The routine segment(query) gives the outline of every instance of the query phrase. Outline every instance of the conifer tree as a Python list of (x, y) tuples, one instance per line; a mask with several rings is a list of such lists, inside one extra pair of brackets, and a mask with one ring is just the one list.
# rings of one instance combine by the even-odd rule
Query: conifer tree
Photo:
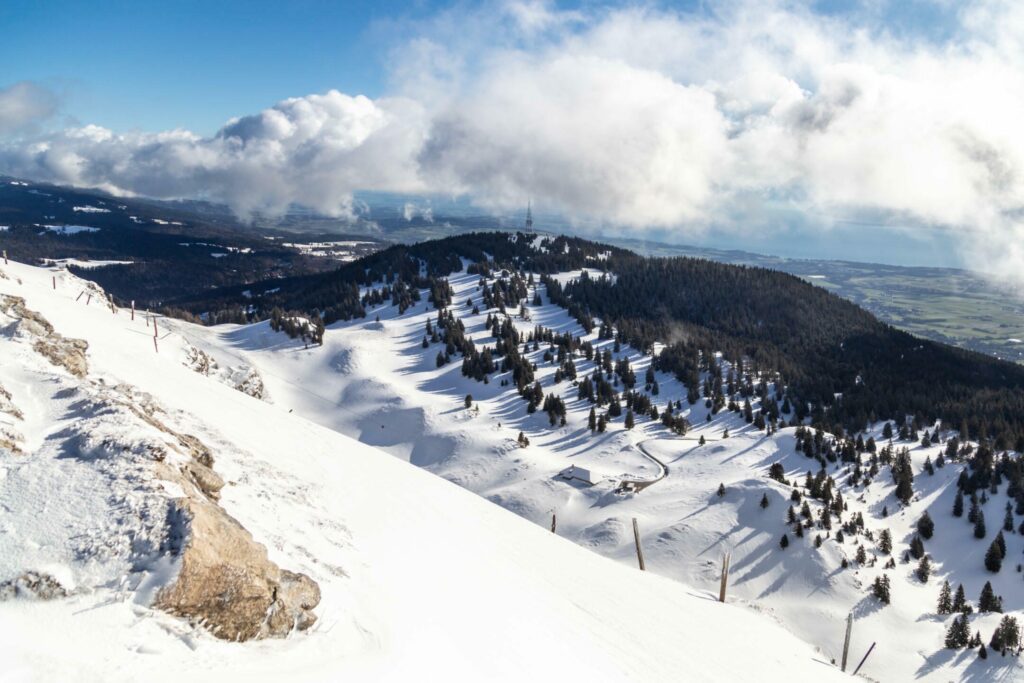
[(954, 597), (952, 608), (953, 612), (958, 613), (969, 614), (974, 610), (966, 600), (964, 587), (962, 583), (957, 586), (958, 587)]
[(951, 588), (948, 580), (944, 580), (940, 592), (937, 608), (937, 613), (940, 615), (945, 615), (953, 612), (951, 593)]
[(625, 429), (630, 430), (634, 427), (635, 423), (635, 419), (634, 414), (631, 408), (627, 410), (624, 422)]
[(984, 586), (979, 597), (979, 603), (978, 608), (981, 613), (991, 612), (1002, 612), (1002, 602), (1000, 598), (996, 596), (992, 587), (991, 583), (987, 581)]
[(872, 587), (872, 594), (883, 604), (887, 605), (891, 603), (890, 581), (886, 573), (875, 577)]
[(588, 417), (588, 427), (592, 433), (594, 431), (597, 429), (597, 420), (595, 408), (591, 407)]
[(762, 498), (760, 504), (761, 509), (766, 509), (770, 504), (769, 500), (766, 493), (762, 495)]
[(1003, 555), (997, 542), (993, 541), (986, 552), (984, 560), (985, 567), (989, 572), (997, 573), (1000, 571), (1003, 558)]
[(967, 647), (970, 639), (968, 623), (966, 615), (962, 614), (955, 618), (947, 631), (945, 639), (945, 646), (949, 649), (961, 649)]
[(915, 572), (918, 579), (923, 583), (927, 583), (931, 572), (931, 564), (929, 556), (925, 555), (921, 557)]
[(921, 537), (926, 540), (932, 538), (934, 531), (934, 523), (926, 509), (917, 522), (917, 529)]
[(726, 492), (726, 488), (724, 487), (724, 483), (720, 483), (720, 484), (717, 490), (717, 494), (720, 498), (724, 496)]
[(974, 537), (978, 539), (983, 539), (986, 535), (986, 530), (984, 516), (984, 512), (978, 509), (974, 526)]
[(889, 529), (883, 529), (880, 534), (879, 549), (883, 554), (887, 555), (891, 554), (892, 548), (892, 537)]
[(953, 512), (954, 517), (962, 517), (964, 510), (964, 503), (962, 491), (958, 490), (954, 501)]
[(784, 533), (780, 540), (780, 545), (781, 549), (785, 550), (789, 546), (790, 542), (787, 534)]

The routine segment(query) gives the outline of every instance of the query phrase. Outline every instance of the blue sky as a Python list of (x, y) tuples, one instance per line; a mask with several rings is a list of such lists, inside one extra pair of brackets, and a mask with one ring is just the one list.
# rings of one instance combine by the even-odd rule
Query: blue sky
[(288, 2), (176, 0), (172, 2), (44, 2), (28, 0), (7, 0), (0, 4), (0, 24), (4, 38), (0, 42), (0, 62), (7, 78), (37, 81), (65, 95), (64, 113), (82, 123), (94, 123), (118, 130), (186, 127), (209, 135), (231, 117), (260, 110), (284, 98), (335, 89), (377, 96), (383, 91), (385, 78), (380, 45), (396, 18), (414, 19), (431, 9), (424, 3), (390, 0), (352, 0), (337, 3), (294, 0)]

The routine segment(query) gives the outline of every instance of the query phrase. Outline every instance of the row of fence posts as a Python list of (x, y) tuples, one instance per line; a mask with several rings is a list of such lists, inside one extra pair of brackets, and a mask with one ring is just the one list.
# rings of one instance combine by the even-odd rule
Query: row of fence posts
[[(731, 564), (731, 552), (726, 552), (722, 558), (718, 601), (724, 603), (726, 599), (727, 589)], [(848, 657), (854, 620), (854, 616), (852, 612), (847, 615), (845, 634), (842, 652), (841, 669), (844, 673), (847, 669)], [(632, 519), (633, 531), (638, 564), (641, 571), (646, 571), (637, 517)], [(854, 670), (852, 675), (856, 676), (876, 646), (876, 641), (872, 643)], [(551, 532), (555, 534), (557, 526), (556, 514), (552, 511), (551, 526)]]

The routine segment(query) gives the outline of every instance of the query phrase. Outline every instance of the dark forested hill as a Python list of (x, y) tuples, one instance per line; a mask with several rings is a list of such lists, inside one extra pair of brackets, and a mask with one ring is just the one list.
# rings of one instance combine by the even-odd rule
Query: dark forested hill
[(628, 251), (580, 239), (490, 232), (468, 234), (412, 245), (397, 245), (326, 273), (224, 289), (201, 296), (183, 298), (175, 304), (195, 314), (246, 308), (249, 319), (268, 317), (274, 309), (324, 317), (325, 323), (365, 315), (366, 304), (385, 298), (410, 305), (420, 299), (419, 290), (429, 290), (436, 306), (446, 306), (441, 280), (466, 266), (473, 273), (505, 268), (543, 274), (582, 268), (613, 273), (614, 277), (582, 277), (565, 286), (545, 277), (549, 299), (569, 310), (584, 326), (593, 327), (596, 318), (610, 325), (620, 339), (647, 351), (662, 342), (658, 364), (694, 388), (718, 351), (734, 363), (781, 376), (798, 416), (809, 416), (821, 426), (858, 430), (873, 419), (894, 419), (900, 427), (908, 415), (923, 424), (938, 418), (976, 439), (992, 437), (998, 447), (1024, 447), (1024, 367), (910, 335), (881, 322), (857, 305), (791, 275), (763, 268), (727, 265), (694, 258), (645, 258)]

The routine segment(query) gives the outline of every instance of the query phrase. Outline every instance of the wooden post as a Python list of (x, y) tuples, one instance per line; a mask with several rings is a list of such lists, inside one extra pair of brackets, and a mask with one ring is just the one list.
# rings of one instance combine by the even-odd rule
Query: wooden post
[(52, 279), (53, 289), (56, 290), (56, 280), (55, 276), (52, 276)]
[(87, 307), (91, 301), (91, 293), (87, 295), (87, 299), (86, 303)]
[(158, 353), (158, 338), (154, 335), (153, 340), (154, 348), (157, 353)]
[(556, 514), (552, 513), (551, 530), (552, 534), (556, 532)]
[(720, 582), (720, 587), (719, 602), (725, 602), (731, 558), (731, 553), (728, 552), (723, 555), (722, 562), (722, 568)]
[(78, 296), (75, 301), (78, 302), (83, 294), (85, 293), (84, 289)]
[(2, 253), (5, 265), (8, 265), (8, 259), (6, 250), (2, 250), (4, 251)]
[(131, 299), (131, 320), (134, 321), (135, 317), (135, 301)]
[(636, 518), (632, 518), (636, 549), (640, 571), (645, 571), (645, 564), (643, 556), (638, 527), (638, 523)]
[(853, 673), (855, 677), (865, 662), (866, 660), (873, 650), (876, 644), (877, 643), (873, 642), (864, 656)]
[(158, 335), (157, 323), (157, 319), (155, 315), (153, 317), (153, 322), (154, 336)]
[(854, 614), (852, 612), (848, 614), (841, 663), (841, 671), (845, 672), (846, 670), (848, 658), (848, 653), (850, 645), (853, 621)]

